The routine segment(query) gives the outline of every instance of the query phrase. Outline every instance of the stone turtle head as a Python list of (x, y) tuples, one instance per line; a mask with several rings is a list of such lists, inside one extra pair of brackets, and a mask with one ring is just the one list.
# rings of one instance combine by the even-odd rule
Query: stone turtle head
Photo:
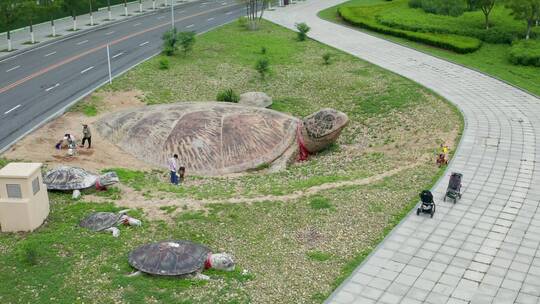
[(329, 108), (325, 108), (306, 117), (303, 121), (303, 135), (304, 143), (308, 151), (312, 153), (319, 152), (334, 142), (335, 142), (343, 129), (348, 123), (349, 119), (345, 113)]
[(209, 258), (210, 262), (210, 268), (225, 271), (233, 271), (235, 268), (235, 263), (231, 256), (229, 254), (225, 253), (218, 253), (214, 254), (211, 254)]
[(99, 184), (102, 186), (107, 186), (112, 185), (119, 182), (119, 179), (116, 173), (117, 172), (107, 172), (99, 177)]

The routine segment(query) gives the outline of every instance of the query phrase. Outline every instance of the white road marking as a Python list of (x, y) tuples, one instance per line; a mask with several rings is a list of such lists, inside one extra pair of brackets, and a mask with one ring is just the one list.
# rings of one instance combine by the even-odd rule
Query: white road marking
[(58, 83), (53, 86), (45, 90), (47, 92), (48, 92), (57, 87), (61, 84)]
[(225, 2), (224, 1), (221, 5), (225, 6), (226, 5), (228, 4)]
[(8, 114), (21, 106), (20, 104), (16, 106), (9, 110), (4, 113), (4, 114)]
[(211, 21), (215, 19), (214, 18), (211, 18), (207, 19), (207, 21)]
[(112, 57), (113, 59), (120, 56), (124, 54), (122, 51), (121, 53), (119, 53), (115, 55)]
[(139, 45), (139, 46), (143, 46), (149, 43), (149, 41), (145, 41), (147, 42), (144, 42), (140, 44)]
[(112, 31), (105, 34), (106, 35), (110, 35), (114, 33), (114, 31)]
[(86, 43), (89, 41), (87, 40), (83, 40), (85, 41), (78, 42), (77, 45), (81, 45)]
[(56, 51), (49, 53), (43, 56), (46, 57), (53, 55), (57, 53)]
[(164, 16), (161, 16), (157, 17), (157, 19), (162, 19), (166, 17)]
[(141, 25), (141, 23), (137, 23), (132, 26), (137, 26)]
[(232, 10), (231, 12), (227, 12), (226, 15), (229, 15), (233, 13)]
[(20, 69), (20, 65), (13, 67), (5, 71), (8, 72), (18, 69), (19, 67)]
[(93, 69), (95, 67), (93, 66), (90, 67), (80, 72), (82, 74), (83, 74)]
[(186, 26), (186, 28), (190, 28), (194, 26), (194, 24), (193, 24)]

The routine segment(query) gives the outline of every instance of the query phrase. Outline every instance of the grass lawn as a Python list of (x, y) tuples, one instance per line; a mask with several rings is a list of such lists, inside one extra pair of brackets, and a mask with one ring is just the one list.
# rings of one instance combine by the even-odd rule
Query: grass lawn
[[(264, 91), (274, 98), (273, 109), (303, 117), (322, 107), (333, 107), (348, 114), (351, 122), (335, 145), (306, 162), (292, 165), (285, 171), (276, 173), (262, 171), (220, 178), (188, 177), (186, 184), (178, 188), (167, 184), (165, 171), (142, 172), (127, 168), (117, 168), (123, 185), (96, 196), (85, 194), (80, 201), (72, 202), (70, 194), (51, 193), (51, 213), (45, 225), (33, 233), (0, 234), (0, 303), (46, 302), (75, 303), (321, 303), (329, 294), (399, 221), (415, 205), (420, 190), (430, 187), (443, 171), (434, 165), (434, 153), (442, 141), (455, 148), (463, 123), (458, 111), (433, 93), (406, 79), (314, 41), (297, 42), (295, 33), (264, 21), (260, 30), (251, 33), (232, 23), (199, 36), (192, 54), (170, 58), (170, 69), (159, 70), (160, 56), (143, 63), (101, 90), (127, 91), (136, 90), (144, 92), (143, 100), (149, 104), (183, 101), (205, 101), (214, 99), (220, 90), (231, 88), (240, 93), (247, 91)], [(135, 246), (164, 239), (187, 239), (204, 243), (215, 250), (232, 253), (237, 263), (237, 270), (231, 273), (209, 272), (210, 282), (146, 276), (124, 277), (132, 270), (127, 262), (127, 255)], [(90, 212), (121, 209), (124, 201), (138, 197), (155, 203), (159, 214), (153, 217), (143, 208), (132, 211), (132, 215), (143, 220), (143, 228), (121, 227), (122, 235), (116, 239), (106, 233), (91, 233), (76, 226), (80, 219)], [(96, 115), (107, 110), (107, 101), (92, 97), (73, 110)], [(263, 81), (254, 69), (255, 62), (264, 56), (270, 61), (271, 73)], [(325, 66), (322, 55), (332, 52), (331, 63)], [(198, 202), (198, 209), (186, 202)], [(250, 203), (237, 202), (243, 199), (251, 199)]]
[[(488, 41), (493, 38), (482, 37), (483, 29), (483, 16), (481, 12), (469, 12), (457, 18), (428, 14), (419, 9), (412, 9), (407, 6), (408, 0), (400, 0), (389, 2), (382, 0), (353, 0), (339, 6), (352, 7), (360, 12), (376, 10), (373, 14), (368, 14), (373, 21), (397, 29), (418, 30), (422, 29), (438, 33), (467, 34), (483, 38)], [(540, 67), (515, 65), (510, 62), (510, 44), (500, 43), (496, 44), (484, 41), (480, 49), (474, 52), (466, 54), (461, 54), (415, 42), (405, 39), (361, 29), (375, 35), (419, 50), (478, 70), (508, 82), (540, 96)], [(509, 15), (509, 11), (501, 6), (496, 6), (490, 18), (493, 29), (503, 31), (510, 36), (525, 32), (525, 22), (516, 21)], [(319, 15), (326, 20), (345, 24), (337, 14), (338, 6), (321, 11)], [(536, 27), (534, 31), (538, 36), (540, 28)]]

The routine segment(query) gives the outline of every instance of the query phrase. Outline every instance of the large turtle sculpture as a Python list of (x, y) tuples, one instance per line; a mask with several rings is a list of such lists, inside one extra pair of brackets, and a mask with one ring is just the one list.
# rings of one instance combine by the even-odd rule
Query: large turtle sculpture
[(120, 234), (120, 230), (116, 226), (121, 225), (119, 224), (134, 226), (141, 226), (142, 224), (140, 220), (130, 217), (126, 213), (130, 210), (128, 209), (121, 211), (117, 213), (109, 212), (99, 212), (93, 213), (84, 218), (79, 224), (80, 226), (96, 232), (103, 231), (107, 231), (111, 232), (114, 237), (118, 237)]
[(179, 164), (193, 174), (209, 176), (240, 172), (269, 166), (273, 171), (282, 169), (294, 158), (306, 159), (308, 153), (317, 153), (335, 141), (348, 122), (347, 114), (331, 109), (323, 109), (302, 120), (273, 110), (220, 102), (199, 102), (197, 103), (179, 103), (148, 106), (112, 113), (98, 121), (97, 128), (100, 134), (140, 160), (162, 167), (167, 165), (167, 160), (174, 154), (179, 154)]
[(209, 248), (203, 245), (184, 240), (172, 240), (143, 245), (130, 252), (128, 259), (129, 264), (139, 271), (129, 275), (131, 276), (140, 274), (142, 272), (154, 275), (173, 276), (178, 276), (201, 279), (209, 279), (208, 276), (201, 274), (204, 269), (214, 269), (226, 271), (234, 271), (235, 265), (233, 260), (227, 253), (221, 253), (213, 254)]
[(96, 189), (100, 190), (119, 181), (117, 174), (114, 172), (108, 172), (100, 176), (89, 172), (81, 168), (66, 166), (60, 166), (46, 172), (43, 177), (43, 181), (47, 187), (48, 190), (80, 190), (92, 187), (96, 187)]

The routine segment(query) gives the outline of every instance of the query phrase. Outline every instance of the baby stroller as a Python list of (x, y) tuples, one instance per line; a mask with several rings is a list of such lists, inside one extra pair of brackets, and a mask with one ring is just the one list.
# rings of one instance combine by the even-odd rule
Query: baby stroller
[(454, 203), (457, 203), (457, 199), (461, 199), (461, 186), (462, 174), (460, 173), (455, 173), (455, 172), (451, 174), (448, 187), (445, 195), (444, 200), (445, 202), (447, 197), (451, 199), (453, 199)]
[(434, 202), (432, 193), (428, 190), (425, 190), (420, 193), (421, 202), (422, 202), (420, 207), (418, 208), (417, 209), (417, 215), (420, 215), (420, 213), (429, 213), (431, 218), (434, 215), (436, 207)]

